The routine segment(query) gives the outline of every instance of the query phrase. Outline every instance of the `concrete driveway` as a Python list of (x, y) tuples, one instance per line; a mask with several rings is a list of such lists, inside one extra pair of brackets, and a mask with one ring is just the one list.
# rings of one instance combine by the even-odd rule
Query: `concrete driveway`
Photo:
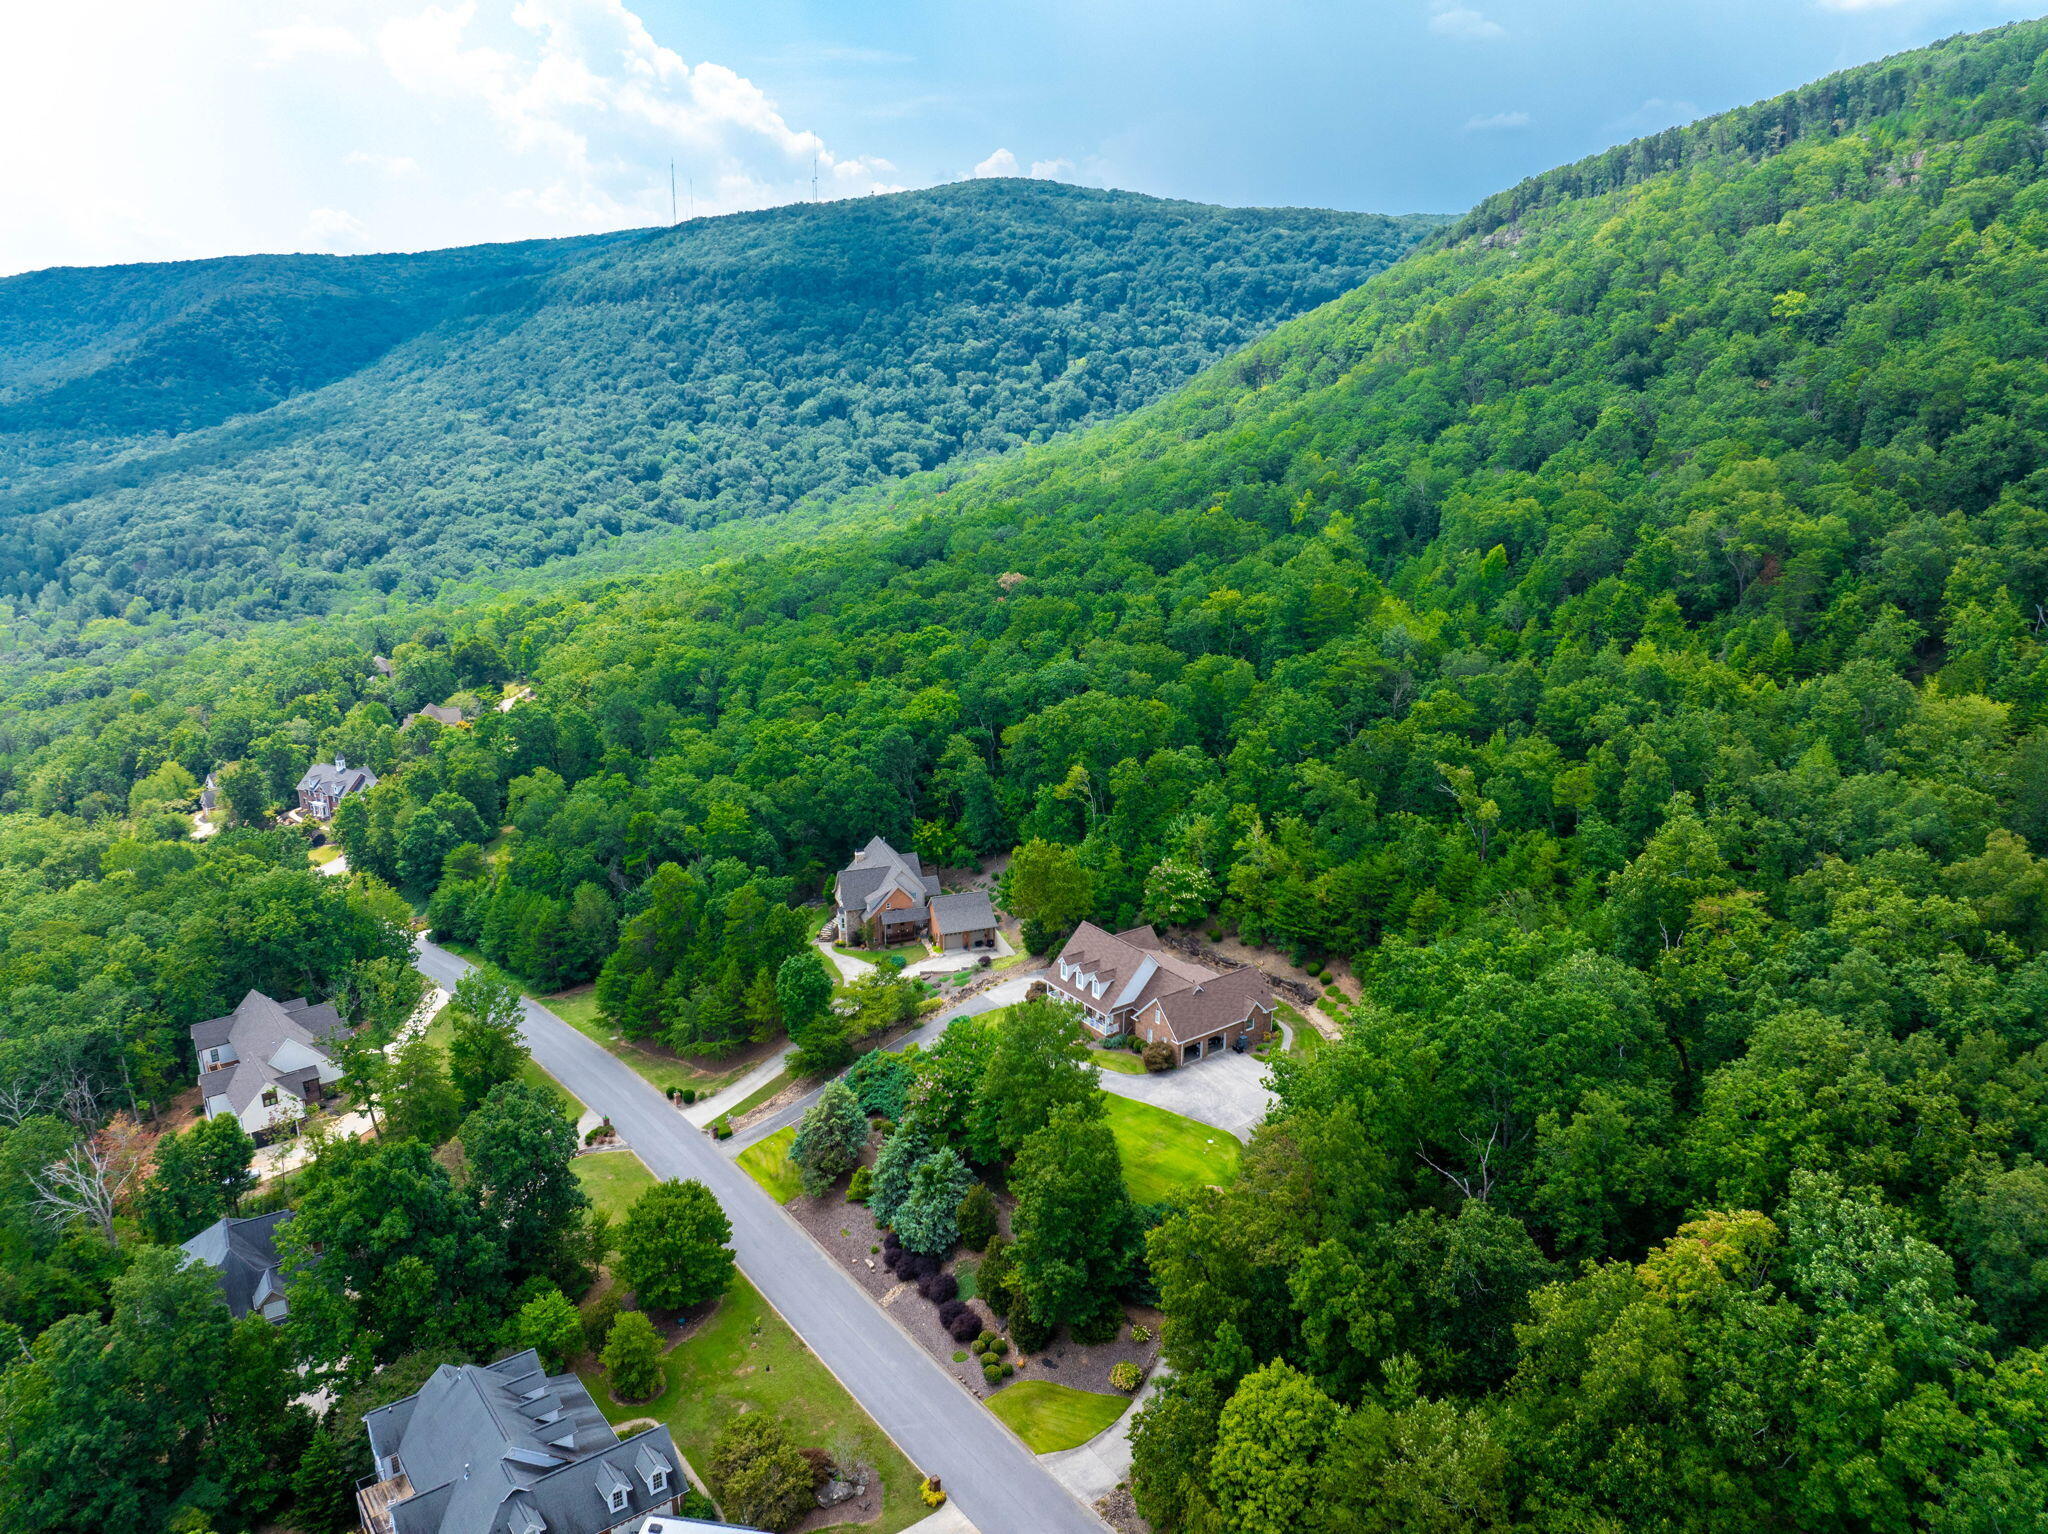
[(1275, 1097), (1266, 1085), (1266, 1064), (1250, 1055), (1227, 1051), (1162, 1073), (1138, 1075), (1100, 1070), (1100, 1083), (1106, 1092), (1150, 1104), (1224, 1130), (1243, 1141), (1264, 1118)]

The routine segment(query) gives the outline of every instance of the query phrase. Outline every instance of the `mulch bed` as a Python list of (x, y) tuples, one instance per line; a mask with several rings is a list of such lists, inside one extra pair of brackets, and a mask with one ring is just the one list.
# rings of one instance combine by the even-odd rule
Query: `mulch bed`
[[(986, 1398), (1001, 1386), (990, 1386), (973, 1360), (954, 1362), (953, 1353), (968, 1350), (940, 1326), (936, 1307), (919, 1294), (915, 1285), (900, 1280), (881, 1263), (882, 1234), (867, 1207), (846, 1202), (840, 1190), (816, 1200), (800, 1194), (785, 1207), (820, 1246), (857, 1280), (922, 1347), (978, 1397)], [(1115, 1394), (1108, 1373), (1116, 1363), (1130, 1359), (1148, 1375), (1158, 1355), (1159, 1313), (1131, 1307), (1130, 1318), (1152, 1328), (1152, 1340), (1142, 1344), (1132, 1341), (1126, 1326), (1114, 1342), (1083, 1347), (1061, 1332), (1042, 1353), (1027, 1356), (1013, 1350), (1007, 1357), (1017, 1367), (1013, 1378), (1040, 1377), (1086, 1391)], [(972, 1301), (987, 1328), (1007, 1335), (1004, 1325), (980, 1300)], [(975, 1261), (977, 1255), (961, 1249), (947, 1266), (955, 1267), (960, 1259)]]

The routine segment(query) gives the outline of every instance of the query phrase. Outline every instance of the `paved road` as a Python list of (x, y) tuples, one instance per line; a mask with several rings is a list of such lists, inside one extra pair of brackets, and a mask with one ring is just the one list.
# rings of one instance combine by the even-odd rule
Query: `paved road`
[[(1018, 1441), (917, 1344), (703, 1133), (690, 1127), (637, 1073), (531, 999), (524, 1001), (526, 1038), (537, 1062), (587, 1105), (605, 1111), (657, 1178), (700, 1180), (718, 1197), (731, 1221), (738, 1266), (920, 1470), (937, 1475), (981, 1534), (1101, 1534), (1103, 1524), (1054, 1480)], [(421, 939), (415, 966), (447, 990), (470, 968), (461, 958)]]

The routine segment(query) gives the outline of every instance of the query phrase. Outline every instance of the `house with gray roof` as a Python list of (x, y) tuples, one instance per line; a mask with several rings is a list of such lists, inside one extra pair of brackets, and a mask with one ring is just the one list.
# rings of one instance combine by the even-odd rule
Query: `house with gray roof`
[(877, 836), (857, 852), (852, 862), (836, 876), (834, 905), (840, 941), (875, 947), (910, 940), (930, 932), (931, 925), (930, 901), (941, 891), (935, 870), (927, 868), (917, 857), (898, 852)]
[(343, 756), (337, 755), (332, 763), (314, 763), (297, 783), (298, 808), (304, 816), (323, 821), (331, 819), (338, 804), (348, 793), (365, 792), (378, 782), (376, 774), (366, 767), (350, 767)]
[(401, 730), (408, 728), (417, 720), (424, 717), (446, 728), (457, 727), (465, 723), (460, 709), (451, 705), (429, 704), (419, 710), (405, 716), (400, 725)]
[(248, 1133), (261, 1140), (300, 1117), (304, 1109), (323, 1101), (342, 1074), (329, 1046), (349, 1029), (331, 1004), (312, 1005), (304, 997), (279, 1002), (251, 989), (233, 1013), (194, 1025), (190, 1031), (199, 1063), (199, 1084), (206, 1115), (233, 1114)]
[(188, 1265), (199, 1262), (216, 1270), (225, 1303), (236, 1321), (252, 1313), (281, 1325), (288, 1313), (281, 1262), (275, 1240), (277, 1228), (293, 1217), (291, 1210), (284, 1210), (244, 1219), (225, 1217), (180, 1245)]
[(942, 950), (994, 949), (997, 945), (998, 920), (989, 896), (984, 890), (934, 896), (929, 900), (929, 934), (935, 945)]
[(1166, 1042), (1175, 1048), (1177, 1061), (1187, 1063), (1230, 1047), (1251, 1047), (1270, 1035), (1274, 1004), (1270, 980), (1248, 965), (1218, 971), (1170, 948), (1149, 925), (1113, 934), (1084, 921), (1065, 945), (1043, 979), (1053, 993), (1080, 1006), (1087, 1026), (1105, 1037), (1131, 1032), (1147, 1042)]
[[(374, 1534), (640, 1534), (651, 1517), (672, 1515), (686, 1485), (681, 1459), (667, 1426), (655, 1426), (621, 1440), (575, 1375), (548, 1376), (530, 1349), (489, 1366), (445, 1365), (436, 1370), (419, 1392), (364, 1416), (376, 1472), (357, 1486), (362, 1529)], [(728, 1528), (684, 1521), (685, 1528)]]

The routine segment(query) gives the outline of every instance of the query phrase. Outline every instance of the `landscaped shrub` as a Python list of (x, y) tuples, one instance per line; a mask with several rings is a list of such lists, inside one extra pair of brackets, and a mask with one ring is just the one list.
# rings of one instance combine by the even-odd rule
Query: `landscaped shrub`
[(886, 1251), (893, 1252), (901, 1248), (901, 1240), (895, 1231), (891, 1230), (884, 1233), (882, 1244)]
[(1130, 1329), (1130, 1334), (1133, 1341), (1140, 1344), (1149, 1343), (1153, 1336), (1153, 1329), (1149, 1326), (1142, 1323), (1133, 1323)]
[(849, 1181), (846, 1197), (848, 1202), (865, 1204), (871, 1194), (873, 1181), (871, 1169), (865, 1165), (855, 1169)]
[(1005, 1316), (1009, 1308), (1009, 1282), (1012, 1265), (1010, 1253), (1012, 1243), (999, 1235), (991, 1241), (978, 1273), (978, 1292), (981, 1299), (996, 1316)]
[(662, 1387), (660, 1336), (646, 1315), (638, 1310), (619, 1314), (612, 1327), (601, 1356), (602, 1364), (610, 1376), (612, 1393), (620, 1401), (641, 1401), (657, 1395)]
[(974, 1340), (977, 1348), (984, 1348), (999, 1340), (997, 1334), (991, 1330), (985, 1330)]
[(686, 1087), (680, 1090), (681, 1101), (686, 1105), (694, 1104), (698, 1095), (696, 1089), (692, 1087)]
[(616, 1294), (607, 1292), (583, 1311), (584, 1336), (586, 1351), (597, 1352), (602, 1348), (622, 1308)]
[(999, 1366), (992, 1364), (985, 1364), (982, 1371), (986, 1382), (992, 1385), (998, 1383), (1002, 1377), (1002, 1372)]
[(974, 1252), (983, 1252), (999, 1230), (998, 1211), (993, 1196), (985, 1185), (977, 1183), (960, 1202), (956, 1213), (961, 1243)]
[(1147, 1072), (1156, 1073), (1172, 1069), (1176, 1063), (1176, 1049), (1165, 1041), (1154, 1040), (1147, 1043), (1142, 1051), (1141, 1058)]
[(1018, 1350), (1024, 1353), (1036, 1353), (1049, 1344), (1054, 1334), (1054, 1328), (1035, 1317), (1021, 1296), (1013, 1292), (1008, 1320), (1010, 1334)]
[(1003, 1337), (991, 1335), (986, 1349), (998, 1357), (1006, 1355), (1009, 1350), (1009, 1341)]
[(1006, 1361), (999, 1364), (999, 1369), (1000, 1375), (1004, 1378), (1009, 1378), (1015, 1373), (1015, 1365)]
[(1109, 1375), (1109, 1380), (1113, 1387), (1126, 1393), (1134, 1393), (1142, 1382), (1142, 1374), (1136, 1362), (1125, 1360), (1113, 1365)]
[(920, 1284), (920, 1291), (926, 1299), (936, 1304), (942, 1304), (957, 1298), (959, 1287), (957, 1276), (950, 1272), (940, 1272)]
[(969, 1313), (969, 1306), (956, 1298), (947, 1300), (939, 1305), (938, 1316), (941, 1324), (951, 1336), (955, 1324), (962, 1315)]
[(806, 1446), (797, 1450), (811, 1468), (812, 1488), (814, 1493), (832, 1479), (835, 1467), (830, 1454), (822, 1448)]
[(963, 1312), (949, 1327), (949, 1333), (956, 1342), (964, 1342), (977, 1335), (982, 1328), (983, 1323), (981, 1318), (971, 1305), (965, 1308)]
[(942, 1265), (942, 1258), (929, 1252), (910, 1253), (911, 1269), (909, 1276), (921, 1280), (937, 1273)]
[(898, 1247), (896, 1250), (885, 1251), (883, 1259), (885, 1268), (897, 1277), (908, 1278), (913, 1277), (914, 1261), (913, 1255)]
[(720, 1116), (711, 1126), (714, 1139), (723, 1140), (730, 1138), (733, 1133), (732, 1127), (728, 1117)]

